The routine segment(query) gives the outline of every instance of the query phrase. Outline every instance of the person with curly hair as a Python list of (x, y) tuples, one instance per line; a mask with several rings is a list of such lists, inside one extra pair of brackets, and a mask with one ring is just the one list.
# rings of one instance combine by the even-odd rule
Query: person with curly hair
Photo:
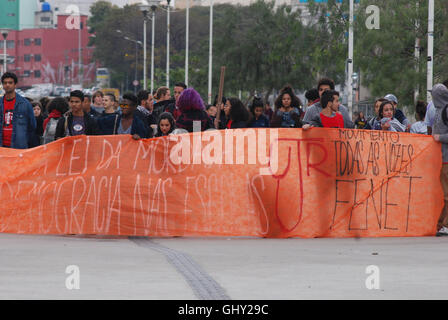
[(301, 117), (303, 113), (300, 100), (294, 93), (290, 86), (287, 86), (281, 90), (281, 91), (275, 102), (275, 111), (273, 117), (271, 121), (271, 127), (276, 128), (301, 128), (302, 124)]

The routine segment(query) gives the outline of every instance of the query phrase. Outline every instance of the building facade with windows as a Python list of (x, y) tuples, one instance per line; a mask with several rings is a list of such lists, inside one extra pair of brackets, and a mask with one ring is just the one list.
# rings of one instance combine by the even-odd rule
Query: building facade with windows
[[(95, 79), (95, 63), (92, 62), (93, 48), (88, 48), (89, 36), (87, 28), (79, 29), (68, 29), (66, 23), (70, 17), (67, 15), (58, 15), (57, 28), (41, 28), (18, 30), (10, 30), (7, 39), (7, 70), (16, 73), (19, 79), (19, 87), (43, 83), (51, 83), (69, 86), (72, 84), (78, 84), (82, 74), (83, 84), (93, 83)], [(79, 67), (79, 40), (81, 40), (81, 57), (82, 63)], [(81, 16), (81, 20), (85, 27), (87, 20), (87, 16)], [(3, 41), (0, 41), (0, 51), (3, 52)]]

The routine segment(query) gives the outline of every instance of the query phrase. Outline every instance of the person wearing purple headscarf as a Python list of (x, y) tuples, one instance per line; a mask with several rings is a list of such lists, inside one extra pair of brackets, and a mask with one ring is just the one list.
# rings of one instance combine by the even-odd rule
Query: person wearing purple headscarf
[(176, 122), (176, 128), (184, 129), (189, 132), (193, 132), (193, 122), (198, 120), (201, 124), (201, 132), (214, 127), (211, 119), (205, 110), (205, 106), (203, 101), (201, 97), (197, 91), (192, 88), (190, 88), (183, 91), (178, 100), (177, 106), (181, 113)]

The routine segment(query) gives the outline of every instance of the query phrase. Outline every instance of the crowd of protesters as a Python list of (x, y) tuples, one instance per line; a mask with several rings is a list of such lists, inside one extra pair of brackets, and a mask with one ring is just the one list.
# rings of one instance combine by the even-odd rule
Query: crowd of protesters
[(220, 130), (244, 128), (301, 128), (307, 131), (314, 127), (394, 131), (433, 135), (435, 140), (442, 142), (443, 162), (441, 178), (446, 204), (438, 224), (438, 235), (448, 235), (448, 81), (435, 86), (432, 92), (433, 100), (428, 106), (423, 100), (416, 103), (416, 122), (412, 124), (398, 107), (399, 102), (395, 94), (387, 94), (374, 102), (374, 116), (369, 119), (361, 112), (355, 114), (354, 118), (350, 117), (348, 109), (340, 103), (340, 94), (335, 89), (335, 82), (328, 78), (320, 79), (316, 87), (307, 91), (305, 95), (307, 102), (306, 108), (290, 86), (285, 86), (280, 92), (274, 103), (274, 110), (262, 99), (255, 96), (247, 107), (240, 99), (232, 97), (218, 101), (217, 97), (212, 105), (206, 105), (198, 92), (182, 83), (175, 83), (172, 99), (170, 88), (161, 86), (154, 93), (144, 90), (135, 95), (131, 93), (124, 94), (119, 101), (113, 94), (103, 94), (100, 90), (91, 97), (78, 90), (72, 91), (68, 98), (43, 98), (39, 101), (30, 101), (16, 93), (17, 77), (12, 73), (4, 73), (1, 78), (5, 94), (0, 101), (0, 110), (2, 117), (0, 123), (0, 147), (24, 149), (46, 144), (67, 136), (88, 135), (131, 135), (133, 139), (139, 139), (160, 137), (175, 133), (178, 128), (189, 132), (216, 129)]

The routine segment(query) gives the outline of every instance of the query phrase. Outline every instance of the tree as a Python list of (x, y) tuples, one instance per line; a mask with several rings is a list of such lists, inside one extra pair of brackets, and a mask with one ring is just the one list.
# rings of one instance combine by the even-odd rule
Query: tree
[[(414, 106), (414, 92), (418, 88), (420, 99), (426, 100), (426, 93), (428, 9), (428, 3), (424, 0), (416, 0), (412, 1), (404, 0), (391, 1), (385, 0), (361, 0), (359, 4), (355, 6), (355, 17), (354, 30), (355, 38), (354, 65), (361, 70), (362, 84), (368, 87), (374, 97), (381, 97), (388, 93), (394, 93), (398, 98), (401, 105)], [(347, 40), (349, 8), (348, 1), (344, 0), (342, 4), (333, 0), (329, 0), (327, 4), (317, 4), (313, 2), (309, 3), (310, 14), (316, 18), (312, 28), (318, 42), (322, 44), (322, 48), (316, 47), (313, 56), (313, 64), (341, 83), (345, 83), (345, 62), (347, 58), (348, 44)], [(436, 20), (434, 67), (436, 81), (441, 81), (448, 72), (448, 61), (445, 54), (448, 52), (447, 39), (448, 24), (444, 18), (448, 12), (448, 3), (436, 0)], [(369, 16), (365, 9), (372, 4), (380, 8), (380, 29), (367, 29), (366, 20)], [(417, 62), (415, 53), (416, 38), (420, 40), (420, 58)]]

